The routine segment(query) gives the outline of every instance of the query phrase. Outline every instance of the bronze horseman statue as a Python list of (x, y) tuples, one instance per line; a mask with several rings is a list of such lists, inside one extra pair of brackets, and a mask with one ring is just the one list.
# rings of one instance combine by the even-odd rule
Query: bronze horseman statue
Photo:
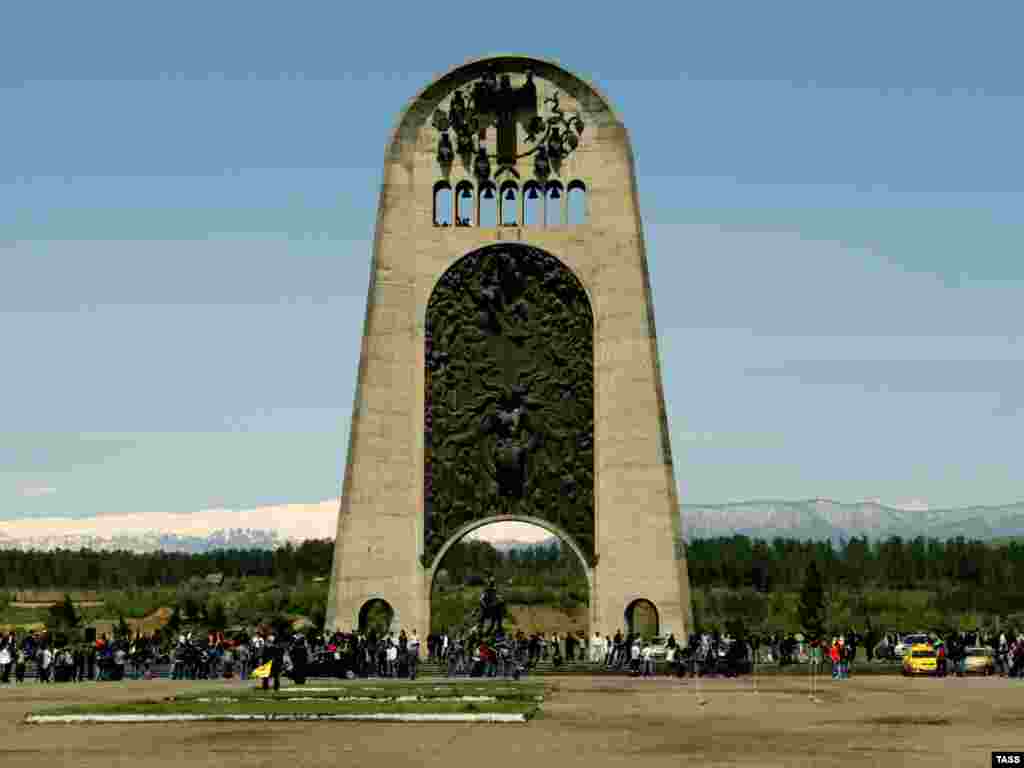
[(499, 634), (503, 633), (502, 624), (504, 616), (505, 605), (504, 601), (497, 592), (494, 578), (491, 577), (480, 598), (479, 621), (477, 628), (478, 635), (482, 635), (484, 631), (484, 623), (490, 619), (490, 625), (487, 630), (488, 634), (494, 633)]

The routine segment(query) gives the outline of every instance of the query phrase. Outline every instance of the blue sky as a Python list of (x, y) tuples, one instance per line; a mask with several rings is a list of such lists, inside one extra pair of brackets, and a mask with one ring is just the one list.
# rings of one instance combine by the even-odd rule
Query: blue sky
[(1015, 4), (796, 4), (632, 4), (585, 16), (577, 4), (522, 6), (507, 15), (428, 4), (37, 4), (5, 8), (0, 59), (0, 371), (0, 518), (235, 507), (322, 500), (340, 494), (385, 141), (402, 106), (431, 78), (470, 57), (509, 50), (554, 59), (602, 86), (626, 122), (634, 145), (677, 473), (682, 501), (707, 503), (756, 498), (920, 499), (935, 507), (1022, 499), (1019, 457), (1024, 400), (1024, 165), (1019, 136), (1024, 104), (1017, 49), (1024, 16)]

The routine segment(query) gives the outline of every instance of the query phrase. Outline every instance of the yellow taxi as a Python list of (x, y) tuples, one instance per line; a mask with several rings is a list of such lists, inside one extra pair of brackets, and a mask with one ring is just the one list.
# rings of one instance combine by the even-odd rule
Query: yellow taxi
[(937, 650), (930, 644), (921, 643), (912, 645), (908, 653), (904, 654), (902, 672), (904, 676), (928, 674), (933, 675), (937, 674)]

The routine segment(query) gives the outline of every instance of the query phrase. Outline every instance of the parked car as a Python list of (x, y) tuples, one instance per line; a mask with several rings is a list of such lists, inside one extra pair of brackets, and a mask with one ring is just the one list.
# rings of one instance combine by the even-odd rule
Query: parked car
[(334, 677), (346, 679), (354, 677), (352, 666), (352, 659), (346, 654), (339, 651), (335, 652), (322, 651), (312, 655), (305, 668), (305, 674), (307, 678), (316, 677)]
[(909, 652), (904, 654), (902, 672), (904, 676), (923, 674), (933, 675), (937, 674), (937, 650), (929, 643), (918, 643), (911, 646)]
[(873, 659), (888, 661), (896, 660), (895, 651), (895, 645), (888, 643), (885, 639), (876, 644), (868, 660)]
[(894, 653), (897, 658), (903, 658), (906, 654), (914, 645), (921, 644), (931, 644), (932, 639), (930, 635), (926, 633), (915, 633), (902, 636), (898, 641), (894, 649)]
[(987, 676), (994, 674), (995, 669), (994, 658), (994, 652), (991, 648), (979, 647), (970, 647), (965, 650), (966, 656), (964, 660), (964, 672), (968, 674), (982, 674)]

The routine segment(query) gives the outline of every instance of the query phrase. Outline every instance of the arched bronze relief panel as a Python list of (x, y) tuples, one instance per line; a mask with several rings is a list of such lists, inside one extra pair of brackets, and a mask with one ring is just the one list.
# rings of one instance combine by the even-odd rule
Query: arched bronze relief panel
[(457, 261), (439, 280), (428, 303), (426, 314), (425, 496), (424, 560), (429, 563), (450, 535), (469, 521), (499, 514), (521, 514), (546, 519), (565, 529), (593, 562), (594, 544), (593, 370), (593, 314), (586, 293), (576, 276), (554, 256), (531, 246), (499, 244), (479, 249)]

